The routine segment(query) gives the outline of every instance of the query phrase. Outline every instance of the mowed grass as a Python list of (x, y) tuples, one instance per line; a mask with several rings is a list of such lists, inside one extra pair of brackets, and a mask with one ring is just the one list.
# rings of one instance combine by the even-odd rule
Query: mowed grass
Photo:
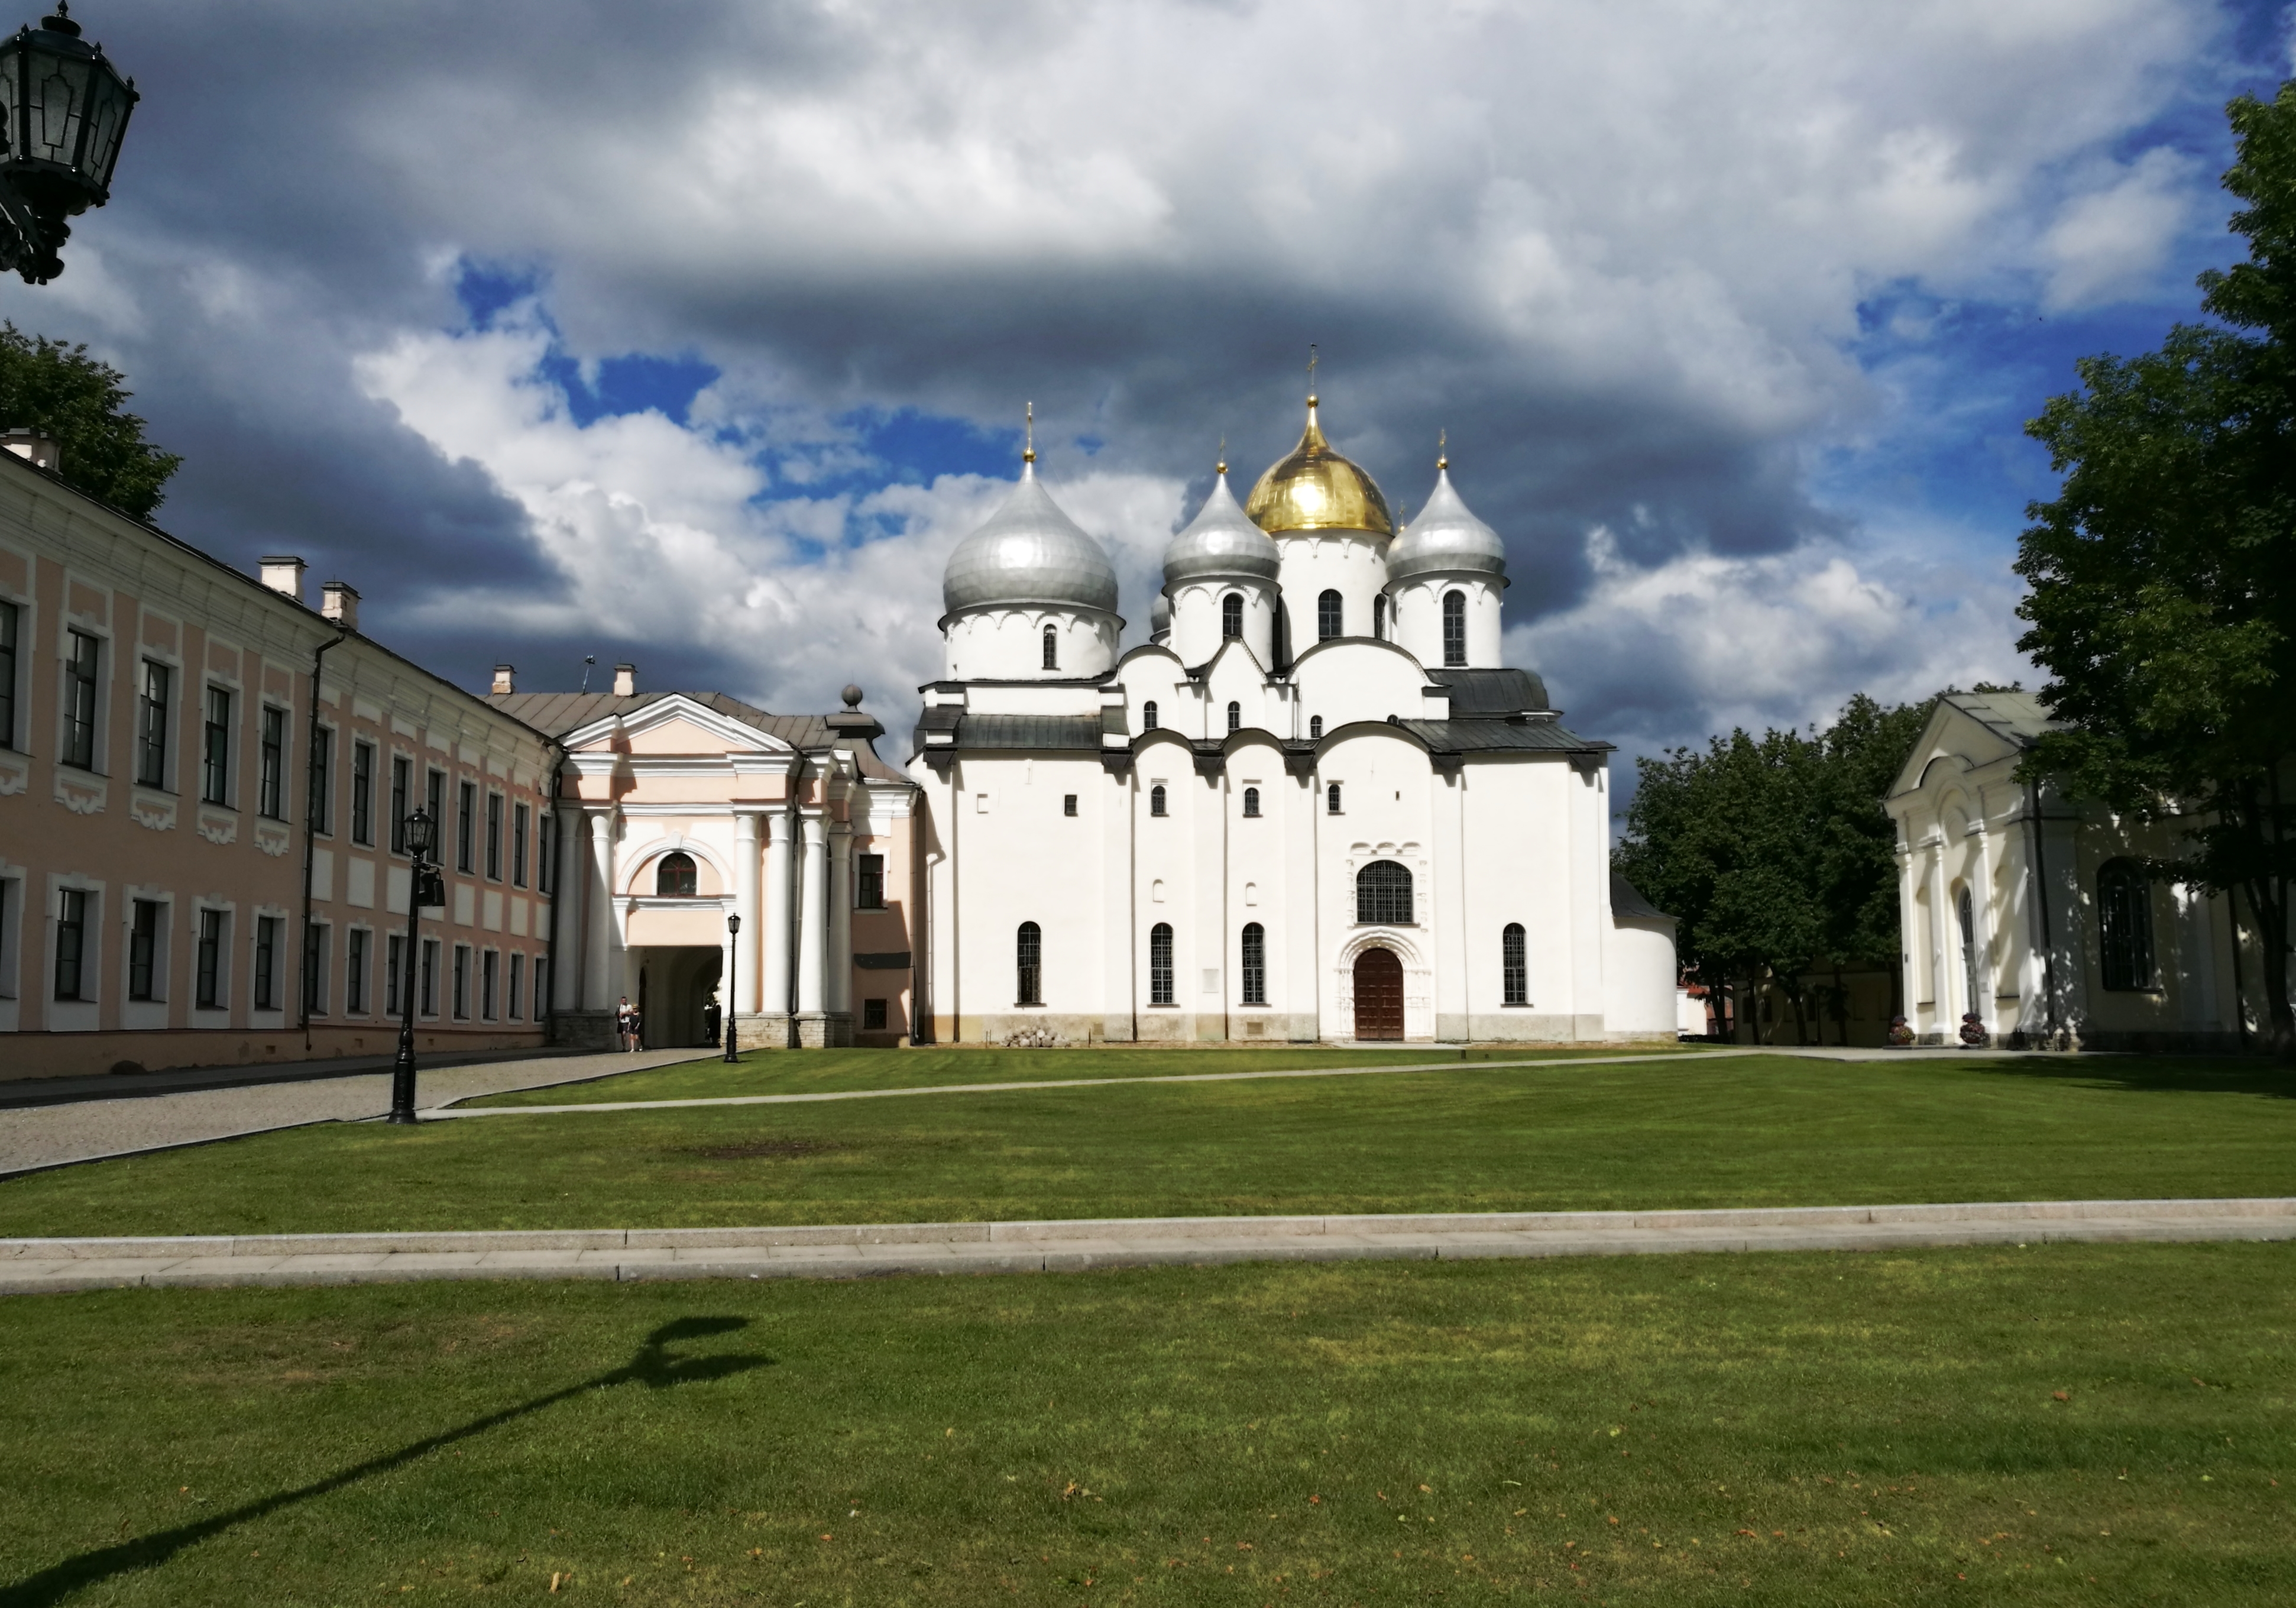
[(1303, 1047), (1173, 1049), (1102, 1046), (1068, 1050), (1011, 1050), (979, 1048), (742, 1052), (735, 1064), (709, 1059), (463, 1101), (472, 1106), (537, 1105), (829, 1092), (1086, 1079), (1130, 1079), (1292, 1070), (1458, 1064), (1505, 1060), (1564, 1060), (1699, 1054), (1709, 1046), (1656, 1043), (1605, 1046), (1417, 1046), (1390, 1051), (1333, 1050)]
[(1708, 1057), (1638, 1062), (875, 1097), (775, 1105), (472, 1117), (395, 1129), (378, 1123), (331, 1124), (0, 1181), (0, 1234), (20, 1235), (709, 1226), (1260, 1213), (1449, 1211), (2284, 1194), (2296, 1176), (2296, 1084), (2284, 1070), (2227, 1060), (2057, 1059), (1843, 1063), (1778, 1057)]
[(2230, 1243), (1428, 1264), (1370, 1263), (830, 1284), (441, 1284), (287, 1291), (127, 1292), (8, 1300), (1, 1329), (0, 1604), (289, 1604), (543, 1598), (627, 1604), (1203, 1604), (1578, 1601), (1614, 1604), (2284, 1604), (2296, 1595), (2296, 1248)]

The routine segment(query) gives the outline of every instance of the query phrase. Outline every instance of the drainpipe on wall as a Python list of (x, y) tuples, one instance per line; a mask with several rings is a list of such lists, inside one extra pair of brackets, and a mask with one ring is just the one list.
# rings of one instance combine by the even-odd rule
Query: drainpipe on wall
[(562, 825), (558, 807), (561, 792), (561, 770), (565, 754), (562, 744), (547, 737), (543, 741), (546, 751), (554, 751), (558, 757), (548, 767), (551, 887), (549, 928), (545, 950), (549, 972), (547, 995), (543, 1003), (542, 1019), (545, 1046), (555, 1043), (555, 995), (559, 980), (559, 907), (564, 885), (562, 854)]
[(2047, 1024), (2052, 1048), (2059, 1037), (2058, 997), (2052, 927), (2046, 882), (2044, 831), (2038, 780), (2028, 782), (2028, 825), (2031, 839), (2037, 907), (2041, 923)]
[(340, 629), (337, 636), (318, 645), (314, 655), (307, 739), (307, 779), (305, 806), (305, 850), (303, 860), (301, 945), (299, 964), (299, 1022), (307, 1054), (311, 1051), (310, 1016), (312, 981), (310, 975), (316, 808), (320, 795), (320, 773), (317, 764), (316, 735), (318, 732), (322, 669), (324, 654), (348, 638), (349, 629)]

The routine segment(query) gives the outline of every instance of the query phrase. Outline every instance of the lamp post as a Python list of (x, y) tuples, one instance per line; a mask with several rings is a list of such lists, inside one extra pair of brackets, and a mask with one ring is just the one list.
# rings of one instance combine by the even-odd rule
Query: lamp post
[(415, 1123), (416, 1066), (414, 1048), (415, 996), (420, 968), (419, 931), (420, 911), (426, 904), (443, 901), (444, 889), (437, 868), (427, 860), (433, 839), (434, 825), (426, 809), (419, 806), (405, 821), (405, 839), (410, 858), (409, 906), (406, 947), (401, 976), (401, 1029), (393, 1074), (392, 1098), (388, 1121), (395, 1125)]
[(105, 203), (125, 129), (139, 96), (132, 79), (123, 78), (98, 45), (83, 41), (81, 27), (69, 16), (68, 0), (58, 0), (55, 13), (0, 42), (0, 271), (13, 267), (29, 283), (45, 283), (64, 271), (60, 252), (70, 232), (67, 218)]
[(727, 915), (728, 940), (728, 969), (726, 983), (725, 1035), (724, 1061), (728, 1063), (737, 1062), (735, 1010), (737, 1001), (738, 951), (738, 936), (742, 919), (737, 912)]

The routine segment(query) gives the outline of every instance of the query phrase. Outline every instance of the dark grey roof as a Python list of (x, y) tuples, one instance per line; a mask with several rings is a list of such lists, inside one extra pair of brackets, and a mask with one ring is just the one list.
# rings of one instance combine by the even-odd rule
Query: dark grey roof
[(2063, 726), (2054, 717), (2052, 708), (2031, 693), (1947, 693), (1942, 700), (1988, 727), (2019, 748), (2030, 747), (2039, 734)]
[(929, 710), (919, 724), (916, 748), (922, 750), (925, 731), (954, 730), (955, 743), (934, 746), (964, 750), (1081, 750), (1097, 752), (1101, 749), (1102, 722), (1101, 715), (1056, 716), (968, 713), (946, 706)]
[[(776, 715), (722, 693), (661, 691), (622, 696), (611, 693), (544, 693), (488, 695), (487, 703), (555, 739), (611, 716), (628, 717), (668, 697), (683, 697), (790, 744), (801, 751), (816, 752), (848, 744), (848, 740), (832, 729), (824, 716)], [(906, 780), (882, 761), (865, 741), (850, 744), (865, 774), (880, 780)]]
[(1496, 718), (1521, 713), (1543, 712), (1551, 709), (1543, 680), (1536, 673), (1518, 669), (1443, 669), (1429, 670), (1430, 679), (1450, 689), (1450, 711), (1452, 719)]
[(1613, 871), (1611, 876), (1611, 895), (1614, 918), (1671, 921), (1677, 919), (1660, 911), (1644, 898), (1625, 876)]
[(1439, 721), (1398, 718), (1393, 723), (1420, 739), (1432, 752), (1462, 753), (1509, 751), (1593, 753), (1610, 751), (1614, 745), (1578, 736), (1551, 718), (1516, 722), (1487, 718)]

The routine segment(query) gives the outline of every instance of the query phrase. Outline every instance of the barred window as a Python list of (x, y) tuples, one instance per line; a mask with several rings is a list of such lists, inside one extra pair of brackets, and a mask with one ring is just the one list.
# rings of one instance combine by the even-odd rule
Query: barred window
[(1446, 593), (1442, 600), (1444, 664), (1447, 667), (1463, 667), (1466, 665), (1465, 600), (1463, 592), (1455, 589)]
[(1257, 817), (1260, 816), (1260, 795), (1258, 787), (1248, 787), (1243, 790), (1242, 800), (1242, 815), (1247, 817)]
[(1226, 730), (1232, 734), (1241, 728), (1241, 713), (1240, 701), (1231, 700), (1226, 707)]
[(2102, 980), (2104, 989), (2115, 991), (2144, 991), (2155, 986), (2155, 974), (2150, 887), (2135, 866), (2123, 859), (2103, 865), (2098, 874), (2098, 901), (2100, 911)]
[(1327, 640), (1338, 637), (1342, 634), (1343, 609), (1341, 595), (1336, 590), (1327, 589), (1320, 594), (1317, 605), (1318, 630), (1319, 640)]
[(1342, 798), (1341, 784), (1333, 782), (1326, 789), (1327, 814), (1337, 815), (1342, 813)]
[(1229, 593), (1222, 600), (1223, 639), (1238, 639), (1242, 636), (1243, 600), (1240, 594)]
[(1150, 936), (1150, 1003), (1153, 1005), (1170, 1005), (1174, 1003), (1173, 932), (1169, 923), (1157, 923), (1152, 929)]
[(1145, 701), (1143, 707), (1143, 731), (1152, 731), (1159, 728), (1159, 708), (1156, 701), (1151, 700)]
[(1163, 816), (1167, 815), (1167, 790), (1161, 783), (1152, 787), (1150, 794), (1150, 812), (1152, 816)]
[(1309, 736), (1311, 740), (1320, 740), (1324, 734), (1324, 723), (1322, 716), (1312, 716), (1309, 722)]
[(1042, 634), (1042, 669), (1048, 670), (1058, 669), (1057, 636), (1054, 628), (1047, 625)]
[(1017, 983), (1016, 1004), (1022, 1005), (1038, 1005), (1042, 1004), (1041, 963), (1041, 932), (1037, 923), (1027, 922), (1020, 925), (1017, 935)]
[(1357, 923), (1366, 924), (1411, 924), (1413, 921), (1413, 878), (1407, 867), (1394, 860), (1376, 860), (1364, 866), (1357, 875)]
[(1242, 928), (1241, 948), (1242, 1003), (1248, 1005), (1266, 1005), (1265, 930), (1259, 923), (1250, 923)]
[(1502, 941), (1503, 990), (1504, 1003), (1510, 1005), (1527, 1005), (1528, 998), (1525, 929), (1521, 923), (1509, 923), (1503, 930)]

